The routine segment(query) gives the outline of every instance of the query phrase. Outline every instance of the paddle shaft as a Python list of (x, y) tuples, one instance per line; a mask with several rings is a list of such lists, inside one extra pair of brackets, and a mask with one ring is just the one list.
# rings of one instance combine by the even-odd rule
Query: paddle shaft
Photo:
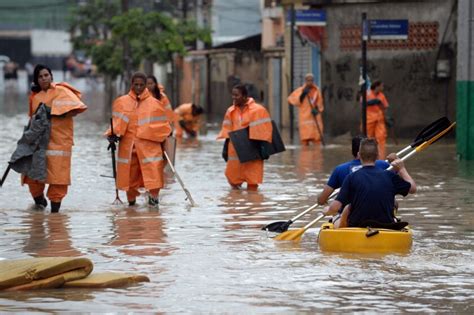
[(302, 231), (305, 231), (310, 228), (319, 221), (326, 216), (322, 213), (312, 221), (310, 222), (302, 228)]
[(184, 185), (184, 184), (173, 165), (166, 151), (163, 151), (164, 155), (167, 160), (172, 171), (179, 183), (186, 195), (188, 199), (193, 207), (196, 206), (196, 205), (189, 191)]

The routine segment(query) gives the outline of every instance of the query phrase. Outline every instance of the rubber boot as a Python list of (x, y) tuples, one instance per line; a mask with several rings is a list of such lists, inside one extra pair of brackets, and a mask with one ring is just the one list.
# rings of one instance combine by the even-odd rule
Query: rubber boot
[(45, 208), (47, 205), (47, 201), (44, 196), (45, 195), (40, 195), (42, 196), (35, 197), (33, 198), (36, 206), (39, 207)]
[(158, 209), (159, 207), (159, 201), (158, 197), (155, 198), (150, 195), (149, 194), (148, 200), (148, 204), (150, 207)]
[(51, 200), (51, 213), (58, 213), (61, 205), (61, 202), (52, 202)]
[(136, 200), (131, 200), (133, 201), (128, 201), (129, 206), (135, 206), (136, 204)]

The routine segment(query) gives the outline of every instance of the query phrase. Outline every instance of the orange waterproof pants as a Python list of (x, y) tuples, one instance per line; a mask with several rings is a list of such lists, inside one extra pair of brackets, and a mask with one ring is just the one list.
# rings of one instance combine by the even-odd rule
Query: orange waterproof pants
[[(60, 202), (66, 196), (68, 189), (68, 185), (49, 184), (47, 192), (47, 196), (50, 201), (55, 202)], [(26, 181), (29, 187), (30, 192), (33, 198), (38, 197), (43, 195), (46, 184), (35, 180), (29, 179)]]
[[(144, 187), (143, 177), (139, 162), (138, 157), (135, 150), (133, 150), (131, 161), (130, 172), (130, 179), (129, 190), (126, 191), (128, 201), (134, 201), (140, 194), (137, 188)], [(158, 197), (160, 189), (150, 189), (150, 193), (154, 198)]]
[(384, 115), (373, 115), (376, 117), (371, 117), (371, 115), (367, 115), (367, 136), (370, 138), (375, 138), (378, 144), (379, 159), (385, 159), (386, 155), (385, 146), (387, 134), (385, 123)]

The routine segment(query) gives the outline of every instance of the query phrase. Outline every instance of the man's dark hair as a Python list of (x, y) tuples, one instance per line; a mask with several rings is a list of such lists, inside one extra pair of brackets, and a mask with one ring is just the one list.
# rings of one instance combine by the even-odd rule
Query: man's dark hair
[(361, 141), (366, 138), (366, 137), (362, 135), (358, 135), (352, 138), (352, 156), (353, 154), (354, 158), (357, 158), (357, 155), (359, 151)]
[(134, 80), (138, 78), (139, 78), (143, 79), (146, 84), (147, 76), (142, 72), (135, 72), (132, 76), (131, 80), (132, 84)]
[(240, 91), (242, 95), (242, 96), (246, 97), (248, 96), (248, 92), (247, 87), (243, 84), (238, 84), (234, 86), (233, 85), (233, 89), (236, 89)]
[(196, 104), (192, 104), (192, 114), (193, 116), (197, 116), (202, 114), (204, 113), (204, 109), (200, 106)]
[(50, 68), (44, 65), (40, 64), (39, 64), (35, 66), (33, 74), (33, 84), (31, 87), (31, 91), (36, 93), (41, 91), (41, 88), (38, 82), (39, 75), (40, 71), (44, 70), (45, 69), (48, 71), (51, 76), (51, 80), (53, 80), (53, 77), (52, 72)]
[(383, 82), (380, 80), (375, 80), (371, 85), (371, 90), (375, 90), (378, 86), (382, 85)]
[(371, 138), (366, 138), (368, 139), (363, 139), (360, 144), (359, 155), (363, 163), (364, 162), (374, 162), (377, 160), (378, 156), (378, 147), (377, 142), (375, 139)]

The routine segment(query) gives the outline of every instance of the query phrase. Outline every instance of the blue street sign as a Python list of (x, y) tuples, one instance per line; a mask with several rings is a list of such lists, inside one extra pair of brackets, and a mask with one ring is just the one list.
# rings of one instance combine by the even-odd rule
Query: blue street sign
[[(323, 10), (316, 10), (313, 9), (309, 10), (295, 10), (295, 24), (301, 26), (326, 26), (326, 12)], [(287, 21), (286, 19), (287, 24), (291, 23), (291, 9), (287, 13)]]
[(370, 20), (370, 39), (381, 40), (394, 40), (399, 39), (404, 40), (408, 39), (408, 20)]

